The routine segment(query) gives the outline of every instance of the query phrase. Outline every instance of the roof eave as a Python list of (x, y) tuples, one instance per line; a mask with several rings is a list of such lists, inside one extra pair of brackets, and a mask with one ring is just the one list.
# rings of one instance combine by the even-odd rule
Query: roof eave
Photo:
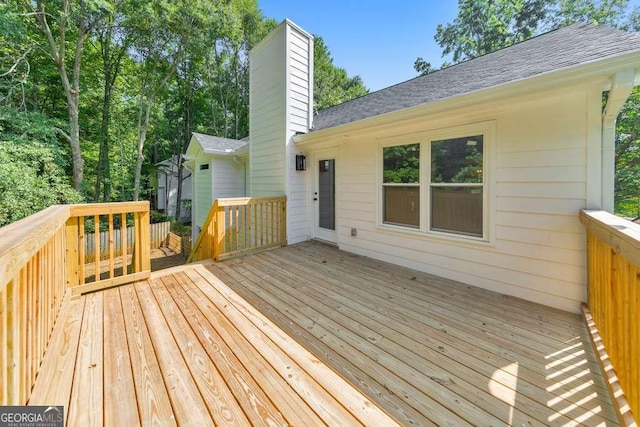
[[(374, 126), (378, 127), (395, 122), (442, 111), (507, 97), (528, 93), (533, 93), (546, 89), (551, 89), (598, 78), (605, 80), (610, 86), (610, 78), (616, 72), (627, 69), (635, 70), (636, 84), (640, 83), (640, 51), (613, 58), (567, 68), (467, 93), (458, 95), (433, 102), (390, 112), (344, 124), (295, 136), (293, 138), (294, 143), (301, 146), (331, 137), (357, 132)], [(606, 83), (602, 89), (608, 90)]]

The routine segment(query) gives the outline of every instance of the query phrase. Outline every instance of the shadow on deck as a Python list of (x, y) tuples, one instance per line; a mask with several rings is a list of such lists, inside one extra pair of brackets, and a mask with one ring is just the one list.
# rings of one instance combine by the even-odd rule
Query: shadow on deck
[(164, 425), (256, 424), (333, 425), (391, 425), (395, 421), (405, 425), (515, 425), (616, 424), (616, 418), (585, 328), (579, 316), (348, 253), (318, 243), (308, 242), (221, 263), (193, 264), (155, 273), (150, 280), (81, 296), (63, 307), (29, 404), (65, 404), (68, 425), (136, 425), (157, 422)]

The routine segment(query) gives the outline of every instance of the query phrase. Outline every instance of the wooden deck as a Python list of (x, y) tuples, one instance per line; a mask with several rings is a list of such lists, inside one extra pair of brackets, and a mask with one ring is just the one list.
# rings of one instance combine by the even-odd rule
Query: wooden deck
[(392, 425), (394, 421), (363, 395), (280, 330), (202, 266), (190, 265), (157, 273), (146, 281), (85, 295), (64, 305), (32, 394), (29, 404), (64, 405), (68, 426), (92, 426), (181, 425), (186, 426), (235, 425)]
[(238, 259), (207, 265), (208, 269), (300, 343), (369, 397), (403, 425), (617, 425), (616, 418), (581, 317), (553, 309), (341, 251), (318, 243), (308, 242)]
[(154, 273), (151, 280), (85, 295), (64, 305), (29, 404), (64, 404), (69, 426), (102, 425), (273, 425), (393, 425), (394, 421), (404, 425), (615, 425), (616, 419), (581, 317), (355, 255), (319, 243), (309, 242), (223, 262), (190, 265)]

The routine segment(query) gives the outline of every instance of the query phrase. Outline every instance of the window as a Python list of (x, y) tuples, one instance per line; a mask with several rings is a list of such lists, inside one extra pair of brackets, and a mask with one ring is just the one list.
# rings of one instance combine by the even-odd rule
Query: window
[(493, 127), (486, 123), (477, 125), (466, 126), (443, 132), (427, 134), (417, 138), (415, 143), (402, 145), (382, 146), (382, 176), (381, 215), (382, 223), (386, 225), (406, 227), (434, 234), (450, 234), (485, 239), (487, 238), (486, 159), (487, 140)]
[(483, 134), (468, 137), (431, 141), (430, 184), (430, 230), (463, 234), (479, 237), (483, 237)]
[(383, 148), (383, 197), (384, 201), (383, 214), (383, 222), (387, 224), (402, 225), (418, 228), (420, 224), (420, 186), (419, 182), (420, 160), (420, 144), (410, 144)]

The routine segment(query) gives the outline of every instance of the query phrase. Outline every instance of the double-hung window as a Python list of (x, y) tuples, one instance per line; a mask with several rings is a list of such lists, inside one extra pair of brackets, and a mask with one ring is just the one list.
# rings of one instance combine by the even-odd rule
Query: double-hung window
[(383, 214), (384, 222), (388, 224), (399, 225), (415, 228), (420, 228), (420, 144), (416, 143), (383, 148), (383, 195), (384, 201)]
[(382, 145), (382, 224), (415, 229), (428, 233), (462, 236), (486, 240), (487, 236), (486, 157), (487, 140), (490, 134), (491, 125), (470, 126), (429, 134), (416, 138), (415, 142), (402, 145)]

